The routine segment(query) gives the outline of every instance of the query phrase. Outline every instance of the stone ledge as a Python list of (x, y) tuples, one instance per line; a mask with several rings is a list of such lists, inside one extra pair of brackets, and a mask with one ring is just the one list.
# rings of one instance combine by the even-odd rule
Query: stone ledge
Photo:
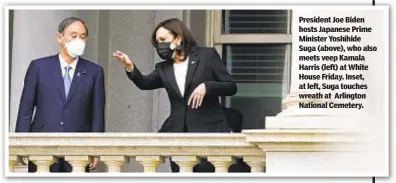
[(246, 142), (244, 134), (205, 133), (149, 133), (11, 133), (9, 136), (9, 143), (10, 147), (15, 146), (70, 146), (71, 143), (74, 147), (81, 146), (142, 146), (146, 147), (171, 146), (211, 146), (234, 147), (253, 147), (254, 145)]
[(12, 133), (9, 137), (9, 145), (10, 155), (27, 156), (35, 155), (74, 156), (84, 155), (95, 156), (120, 156), (127, 155), (128, 157), (141, 156), (186, 156), (190, 155), (199, 156), (234, 156), (238, 157), (249, 156), (260, 156), (269, 151), (349, 151), (365, 143), (359, 138), (359, 134), (340, 130), (332, 130), (294, 129), (290, 130), (282, 129), (265, 129), (261, 130), (244, 130), (240, 133), (235, 134), (213, 133), (168, 133), (164, 134), (156, 133)]
[(269, 129), (267, 130), (250, 130), (242, 131), (246, 136), (246, 141), (257, 145), (265, 152), (321, 152), (325, 151), (330, 152), (337, 152), (341, 151), (346, 152), (360, 152), (368, 150), (368, 143), (363, 141), (360, 133), (342, 130), (326, 129), (287, 129)]

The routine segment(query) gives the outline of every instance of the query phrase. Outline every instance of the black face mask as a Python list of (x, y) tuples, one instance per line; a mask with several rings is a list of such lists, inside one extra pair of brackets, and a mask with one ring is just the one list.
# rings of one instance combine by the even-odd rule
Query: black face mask
[(170, 46), (171, 43), (169, 42), (165, 42), (163, 43), (159, 43), (158, 42), (157, 47), (156, 49), (159, 56), (161, 58), (165, 60), (169, 60), (173, 58), (174, 50), (171, 49)]

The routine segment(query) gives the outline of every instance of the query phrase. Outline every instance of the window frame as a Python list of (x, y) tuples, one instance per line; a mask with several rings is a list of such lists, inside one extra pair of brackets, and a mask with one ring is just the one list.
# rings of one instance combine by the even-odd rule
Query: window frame
[[(292, 55), (291, 57), (292, 43), (292, 10), (287, 10), (288, 15), (287, 16), (287, 34), (279, 33), (258, 33), (236, 34), (225, 34), (221, 32), (222, 26), (222, 9), (217, 9), (215, 10), (206, 10), (206, 38), (205, 42), (206, 46), (210, 47), (214, 47), (219, 54), (222, 59), (223, 45), (226, 44), (274, 44), (278, 43), (282, 44), (286, 44), (285, 61), (285, 69), (284, 74), (288, 74), (282, 87), (283, 89), (282, 98), (284, 99), (290, 90), (291, 80), (290, 72), (291, 74), (291, 63)], [(226, 96), (225, 101), (225, 106), (229, 107), (229, 103), (230, 98)]]

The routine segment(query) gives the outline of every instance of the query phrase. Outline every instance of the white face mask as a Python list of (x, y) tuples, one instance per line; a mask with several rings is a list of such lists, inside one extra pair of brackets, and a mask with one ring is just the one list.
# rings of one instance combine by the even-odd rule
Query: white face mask
[(82, 55), (84, 52), (85, 46), (85, 42), (81, 39), (76, 38), (78, 39), (73, 39), (73, 40), (65, 44), (65, 47), (70, 57), (75, 58)]

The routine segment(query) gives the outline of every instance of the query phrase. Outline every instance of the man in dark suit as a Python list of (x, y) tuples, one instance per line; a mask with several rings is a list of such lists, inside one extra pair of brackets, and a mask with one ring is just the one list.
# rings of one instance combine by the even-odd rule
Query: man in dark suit
[[(94, 63), (79, 57), (83, 54), (88, 36), (88, 31), (86, 25), (83, 20), (75, 17), (65, 18), (60, 24), (57, 35), (57, 41), (59, 42), (61, 49), (59, 54), (33, 60), (30, 64), (25, 75), (24, 86), (21, 97), (16, 125), (16, 132), (104, 132), (104, 107), (105, 103), (104, 74), (102, 67)], [(50, 168), (50, 172), (68, 172), (72, 171), (71, 165), (62, 158), (58, 158), (56, 162)], [(94, 157), (94, 161), (88, 166), (92, 170), (97, 166), (99, 159)], [(35, 172), (36, 167), (33, 163), (29, 162), (29, 172)], [(35, 113), (33, 117), (34, 109)]]

